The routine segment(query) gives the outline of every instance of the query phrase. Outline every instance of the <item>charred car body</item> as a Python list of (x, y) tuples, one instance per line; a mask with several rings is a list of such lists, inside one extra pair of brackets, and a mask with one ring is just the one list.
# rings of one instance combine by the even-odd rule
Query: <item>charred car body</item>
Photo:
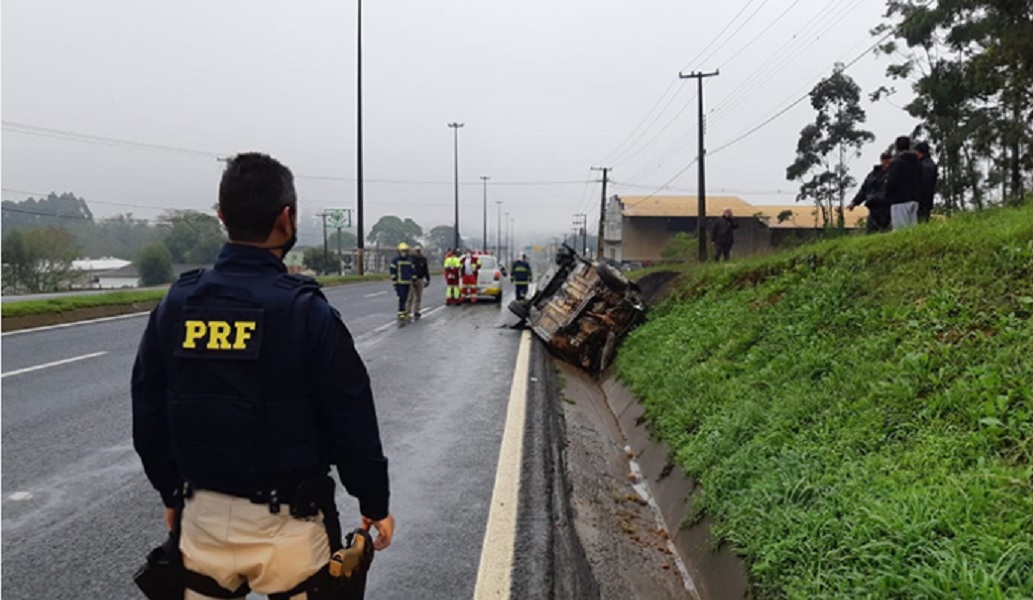
[(628, 280), (616, 268), (604, 263), (594, 263), (579, 256), (568, 246), (564, 245), (557, 253), (554, 263), (538, 283), (535, 294), (527, 300), (511, 302), (509, 309), (529, 325), (538, 337), (547, 343), (556, 354), (590, 372), (602, 371), (610, 364), (619, 341), (626, 333), (644, 319), (645, 308), (641, 292), (636, 284)]

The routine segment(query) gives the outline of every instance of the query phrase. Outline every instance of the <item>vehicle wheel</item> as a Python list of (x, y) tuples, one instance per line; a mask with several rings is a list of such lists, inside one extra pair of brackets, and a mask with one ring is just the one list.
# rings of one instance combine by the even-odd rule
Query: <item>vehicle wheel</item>
[(529, 316), (530, 306), (528, 303), (515, 300), (510, 302), (508, 308), (512, 313), (522, 320), (526, 320)]
[(618, 292), (623, 292), (629, 287), (630, 283), (621, 273), (608, 264), (601, 263), (596, 266), (597, 274), (604, 283), (612, 289)]

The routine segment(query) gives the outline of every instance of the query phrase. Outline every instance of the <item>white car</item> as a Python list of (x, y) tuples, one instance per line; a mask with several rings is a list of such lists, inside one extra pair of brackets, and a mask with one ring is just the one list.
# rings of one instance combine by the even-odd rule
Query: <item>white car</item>
[(502, 278), (499, 264), (497, 258), (492, 255), (483, 254), (477, 256), (480, 262), (480, 268), (477, 287), (478, 293), (478, 299), (486, 297), (492, 298), (494, 302), (502, 303)]

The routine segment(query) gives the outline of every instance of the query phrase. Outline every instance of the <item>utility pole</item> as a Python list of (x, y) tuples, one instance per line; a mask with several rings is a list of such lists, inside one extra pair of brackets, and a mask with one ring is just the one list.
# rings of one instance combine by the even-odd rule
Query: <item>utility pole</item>
[(703, 79), (720, 75), (718, 70), (709, 73), (699, 72), (693, 72), (686, 75), (679, 72), (679, 78), (684, 79), (693, 78), (697, 80), (698, 86), (698, 199), (697, 231), (700, 264), (707, 261), (706, 222), (705, 161), (705, 146), (704, 142), (705, 126), (703, 83)]
[(509, 259), (509, 263), (511, 266), (516, 256), (515, 245), (515, 217), (510, 217), (510, 244)]
[(491, 178), (488, 176), (482, 176), (479, 176), (483, 183), (483, 223), (482, 246), (483, 251), (487, 251), (489, 245), (487, 229), (487, 181)]
[[(505, 248), (505, 252), (507, 258), (511, 252), (510, 241), (510, 230), (511, 222), (510, 213), (506, 211), (505, 216), (506, 230), (505, 241), (506, 239)], [(500, 256), (499, 260), (502, 260), (502, 257)]]
[(607, 167), (592, 167), (591, 170), (595, 171), (599, 171), (603, 172), (602, 189), (599, 220), (598, 229), (597, 252), (597, 260), (601, 262), (604, 257), (604, 244), (606, 205), (606, 193), (608, 181), (608, 174), (611, 168)]
[(458, 130), (465, 125), (462, 123), (454, 122), (447, 125), (454, 130), (454, 135), (454, 243), (457, 253), (460, 249), (459, 218), (459, 194), (458, 171)]
[(357, 177), (357, 250), (358, 272), (360, 276), (364, 275), (364, 214), (363, 210), (364, 194), (363, 149), (362, 82), (362, 0), (358, 0), (357, 37), (357, 165), (356, 173)]
[(501, 260), (501, 249), (502, 227), (502, 222), (501, 218), (502, 212), (502, 201), (495, 201), (497, 208), (497, 220), (496, 243), (496, 250), (495, 254), (498, 260)]

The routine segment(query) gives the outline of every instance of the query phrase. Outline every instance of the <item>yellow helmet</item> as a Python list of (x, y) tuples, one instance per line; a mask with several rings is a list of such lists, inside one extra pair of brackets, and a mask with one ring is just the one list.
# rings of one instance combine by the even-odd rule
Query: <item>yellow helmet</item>
[(408, 244), (403, 242), (398, 245), (397, 249), (400, 251), (405, 251), (409, 250), (409, 248)]

